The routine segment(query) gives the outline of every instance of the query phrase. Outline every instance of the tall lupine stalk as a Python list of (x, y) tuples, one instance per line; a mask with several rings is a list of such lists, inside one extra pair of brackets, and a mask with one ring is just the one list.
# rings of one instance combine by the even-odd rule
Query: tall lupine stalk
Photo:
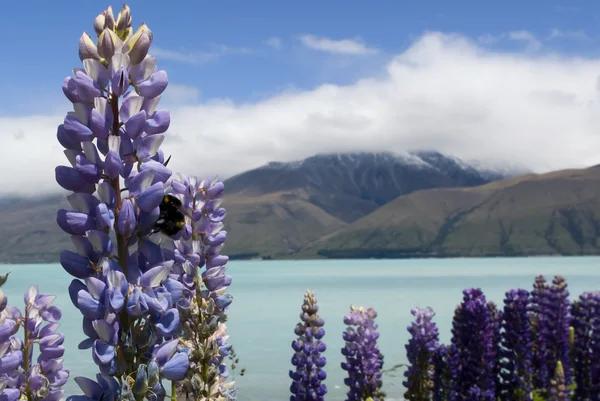
[[(227, 375), (222, 362), (230, 347), (225, 344), (223, 313), (231, 299), (224, 292), (232, 279), (224, 273), (227, 257), (218, 255), (226, 236), (221, 229), (224, 212), (217, 197), (223, 190), (222, 184), (179, 177), (179, 181), (170, 181), (171, 173), (159, 148), (170, 123), (169, 111), (156, 109), (168, 82), (166, 71), (156, 69), (156, 61), (148, 53), (154, 35), (144, 23), (134, 34), (130, 9), (126, 4), (115, 20), (111, 7), (98, 15), (93, 24), (98, 42), (85, 32), (79, 40), (79, 54), (84, 69), (75, 69), (73, 77), (65, 78), (62, 91), (73, 104), (73, 109), (58, 128), (57, 137), (71, 166), (56, 167), (56, 179), (60, 186), (73, 193), (67, 197), (73, 210), (59, 210), (56, 217), (59, 225), (71, 238), (76, 252), (65, 250), (60, 254), (60, 263), (75, 278), (68, 289), (72, 300), (83, 316), (83, 331), (88, 338), (80, 344), (80, 348), (91, 348), (91, 354), (101, 373), (96, 382), (82, 378), (75, 378), (87, 397), (94, 399), (99, 393), (103, 400), (123, 399), (164, 399), (170, 393), (173, 400), (177, 397), (176, 390), (192, 380), (194, 389), (209, 390), (213, 395), (226, 387), (221, 385)], [(171, 248), (163, 249), (157, 242), (156, 226), (169, 184), (189, 215), (182, 230), (174, 236)], [(199, 330), (197, 338), (184, 337), (185, 347), (177, 337), (182, 314), (193, 330)], [(216, 380), (210, 369), (209, 365), (218, 371)], [(206, 265), (207, 270), (200, 275), (197, 270)], [(194, 361), (188, 373), (190, 357)]]
[(548, 369), (548, 352), (550, 332), (549, 314), (548, 310), (550, 302), (550, 289), (544, 276), (538, 275), (535, 280), (531, 294), (531, 302), (530, 319), (532, 328), (533, 338), (532, 350), (533, 352), (532, 358), (533, 380), (533, 387), (544, 391), (549, 388), (551, 373)]
[(553, 378), (550, 383), (549, 395), (547, 399), (549, 401), (569, 401), (569, 397), (562, 361), (559, 360), (556, 364), (555, 371)]
[(326, 363), (326, 358), (321, 355), (326, 349), (326, 345), (322, 340), (325, 334), (323, 327), (324, 321), (318, 314), (318, 307), (316, 297), (311, 291), (307, 290), (304, 299), (300, 316), (301, 322), (296, 325), (295, 334), (299, 337), (291, 343), (294, 353), (291, 361), (295, 369), (289, 372), (292, 383), (290, 390), (292, 394), (290, 401), (323, 401), (328, 388), (323, 382), (326, 378), (326, 374), (323, 368)]
[(349, 388), (346, 401), (364, 401), (370, 398), (373, 401), (382, 401), (386, 395), (381, 391), (382, 379), (383, 356), (377, 347), (377, 340), (379, 336), (374, 320), (377, 316), (376, 311), (371, 308), (367, 309), (351, 306), (350, 313), (344, 317), (344, 323), (349, 326), (343, 334), (345, 345), (341, 353), (346, 357), (346, 361), (341, 364), (342, 369), (348, 371), (348, 377), (343, 380)]
[(439, 346), (439, 334), (437, 326), (433, 321), (433, 317), (435, 314), (431, 308), (415, 308), (410, 313), (416, 318), (408, 328), (411, 338), (406, 346), (407, 356), (410, 365), (404, 375), (408, 379), (402, 383), (407, 389), (404, 395), (406, 400), (419, 401), (429, 401), (432, 397), (434, 386), (434, 356)]
[(451, 374), (448, 361), (448, 347), (440, 344), (436, 349), (433, 355), (432, 361), (433, 365), (433, 377), (432, 382), (433, 384), (431, 401), (445, 401), (449, 400), (451, 384)]
[[(67, 382), (70, 372), (63, 367), (63, 355), (65, 350), (63, 346), (64, 336), (57, 332), (61, 315), (60, 309), (52, 304), (55, 298), (54, 296), (39, 294), (37, 286), (33, 285), (24, 295), (25, 307), (22, 314), (16, 307), (7, 306), (7, 298), (0, 289), (0, 399), (4, 401), (15, 401), (19, 400), (36, 401), (59, 401), (64, 393), (62, 386)], [(32, 360), (36, 345), (40, 348), (36, 363)], [(22, 339), (15, 336), (22, 328)]]
[(467, 289), (463, 291), (464, 296), (463, 301), (456, 310), (453, 321), (452, 340), (455, 350), (452, 354), (451, 368), (453, 375), (453, 388), (451, 394), (451, 400), (464, 401), (473, 399), (495, 401), (495, 385), (496, 357), (494, 353), (495, 346), (494, 341), (497, 337), (496, 330), (497, 326), (491, 313), (485, 297), (480, 289)]
[(531, 348), (532, 340), (530, 319), (528, 315), (530, 303), (530, 295), (525, 289), (507, 291), (504, 301), (504, 308), (502, 317), (500, 349), (499, 357), (501, 370), (499, 375), (501, 379), (497, 392), (501, 401), (531, 401), (531, 382), (532, 378), (531, 359)]
[(548, 322), (550, 326), (548, 342), (548, 367), (549, 371), (558, 372), (556, 367), (558, 362), (561, 362), (564, 382), (566, 386), (570, 385), (572, 381), (571, 359), (570, 352), (570, 327), (571, 323), (569, 293), (567, 289), (567, 284), (563, 276), (556, 276), (553, 280), (550, 292), (548, 314)]
[(573, 355), (574, 381), (576, 385), (573, 400), (578, 401), (600, 399), (600, 292), (587, 292), (580, 295), (579, 299), (573, 302), (571, 308), (571, 313), (573, 318), (574, 340), (572, 351)]
[(226, 293), (232, 281), (231, 276), (226, 274), (228, 257), (220, 254), (228, 234), (223, 229), (223, 221), (226, 215), (225, 209), (220, 206), (224, 186), (222, 182), (214, 180), (203, 180), (178, 174), (171, 180), (169, 192), (180, 200), (187, 217), (182, 231), (163, 248), (164, 258), (175, 260), (170, 276), (182, 284), (182, 297), (178, 307), (183, 323), (178, 332), (182, 348), (188, 355), (190, 362), (190, 368), (185, 379), (177, 386), (177, 391), (188, 399), (226, 399), (235, 397), (236, 390), (233, 382), (225, 382), (229, 375), (224, 359), (231, 353), (232, 346), (226, 343), (228, 339), (225, 323), (227, 319), (226, 311), (233, 299), (231, 295)]

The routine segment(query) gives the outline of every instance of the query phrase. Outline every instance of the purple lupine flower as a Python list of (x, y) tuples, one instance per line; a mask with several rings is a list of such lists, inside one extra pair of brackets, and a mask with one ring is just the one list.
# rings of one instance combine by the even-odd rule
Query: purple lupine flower
[(294, 353), (292, 363), (296, 370), (290, 370), (289, 374), (292, 381), (291, 389), (292, 394), (290, 401), (323, 401), (328, 388), (322, 382), (326, 379), (326, 374), (323, 368), (326, 363), (326, 358), (321, 355), (326, 349), (326, 345), (322, 340), (325, 333), (323, 327), (324, 321), (318, 314), (318, 307), (316, 298), (313, 292), (307, 290), (304, 299), (300, 316), (301, 322), (296, 325), (295, 334), (299, 337), (291, 343)]
[(600, 293), (596, 292), (587, 292), (580, 295), (579, 299), (572, 303), (571, 309), (573, 333), (574, 334), (572, 352), (573, 359), (575, 390), (573, 396), (573, 400), (578, 401), (600, 399), (600, 339), (600, 297)]
[(487, 305), (490, 316), (490, 330), (492, 334), (492, 339), (490, 348), (488, 350), (488, 355), (489, 359), (494, 361), (494, 368), (492, 374), (489, 378), (490, 382), (490, 386), (493, 386), (497, 393), (500, 383), (500, 369), (501, 371), (500, 360), (501, 327), (503, 316), (503, 311), (499, 310), (496, 304), (492, 301), (488, 301)]
[[(175, 336), (180, 324), (178, 304), (182, 296), (182, 285), (172, 275), (175, 261), (166, 259), (153, 235), (171, 173), (164, 164), (164, 156), (160, 148), (170, 123), (169, 111), (157, 109), (161, 94), (168, 85), (167, 73), (156, 68), (156, 60), (148, 54), (153, 34), (144, 23), (134, 34), (130, 9), (126, 4), (115, 19), (110, 6), (95, 19), (94, 28), (98, 37), (97, 44), (84, 32), (79, 43), (79, 53), (84, 69), (75, 69), (73, 77), (65, 78), (62, 91), (73, 104), (73, 109), (58, 128), (57, 137), (63, 147), (70, 165), (56, 167), (56, 180), (61, 187), (73, 192), (68, 198), (72, 210), (58, 210), (57, 223), (71, 238), (76, 252), (64, 250), (59, 257), (64, 269), (76, 278), (68, 288), (72, 302), (83, 314), (83, 330), (87, 338), (80, 344), (80, 348), (90, 348), (92, 356), (102, 375), (118, 377), (123, 383), (123, 397), (158, 397), (164, 393), (160, 381), (147, 386), (148, 371), (144, 364), (159, 344), (165, 344)], [(174, 377), (169, 365), (159, 367), (159, 377), (169, 380)], [(177, 355), (178, 372), (188, 369), (187, 359)], [(129, 377), (134, 379), (134, 386), (129, 386)]]
[(532, 327), (533, 339), (532, 349), (533, 351), (532, 359), (533, 379), (533, 386), (538, 389), (543, 390), (548, 388), (550, 383), (550, 373), (548, 369), (547, 352), (548, 354), (548, 340), (550, 336), (550, 328), (548, 320), (548, 309), (550, 294), (549, 286), (544, 276), (538, 275), (535, 280), (531, 294), (531, 309), (530, 318)]
[(382, 400), (385, 396), (381, 389), (382, 383), (382, 376), (383, 356), (377, 347), (377, 340), (379, 336), (374, 320), (377, 316), (376, 310), (370, 308), (365, 310), (362, 306), (358, 308), (351, 306), (350, 313), (344, 317), (344, 323), (348, 326), (343, 335), (345, 347), (341, 350), (347, 361), (342, 363), (341, 367), (348, 372), (348, 377), (343, 380), (349, 388), (346, 401), (358, 401), (369, 397), (376, 401)]
[(95, 401), (100, 400), (113, 401), (117, 401), (121, 400), (121, 387), (116, 379), (113, 377), (96, 374), (96, 381), (83, 377), (75, 377), (74, 379), (80, 388), (84, 395), (73, 395), (68, 397), (66, 401)]
[(500, 375), (501, 379), (498, 390), (498, 394), (501, 401), (531, 401), (531, 385), (532, 376), (531, 357), (531, 347), (532, 339), (529, 315), (530, 297), (529, 292), (523, 289), (507, 291), (504, 301), (504, 308), (502, 318), (502, 325), (500, 355)]
[[(25, 306), (23, 315), (16, 307), (6, 306), (6, 298), (0, 289), (0, 389), (3, 399), (9, 401), (24, 399), (35, 401), (59, 401), (64, 393), (62, 386), (68, 381), (69, 371), (64, 369), (63, 362), (64, 346), (63, 348), (64, 335), (56, 332), (61, 315), (60, 309), (52, 304), (55, 298), (54, 296), (38, 294), (38, 287), (33, 284), (25, 294)], [(37, 363), (33, 362), (34, 346), (37, 342), (39, 349)], [(14, 336), (23, 327), (23, 340)]]
[(415, 318), (415, 320), (408, 328), (411, 338), (406, 346), (407, 356), (409, 363), (408, 369), (403, 375), (408, 379), (402, 383), (407, 389), (404, 395), (406, 400), (427, 401), (431, 399), (434, 386), (434, 368), (433, 357), (439, 346), (439, 333), (437, 327), (433, 321), (434, 311), (430, 308), (417, 308), (410, 311)]
[[(170, 278), (178, 283), (181, 296), (177, 306), (185, 322), (178, 334), (187, 348), (191, 364), (186, 378), (178, 390), (183, 394), (208, 397), (216, 395), (208, 393), (217, 389), (223, 395), (236, 393), (232, 381), (227, 382), (229, 372), (224, 360), (231, 352), (232, 345), (226, 343), (225, 326), (218, 323), (227, 320), (226, 312), (233, 300), (232, 296), (226, 292), (233, 279), (226, 273), (228, 257), (221, 254), (228, 233), (223, 229), (223, 222), (226, 215), (225, 209), (220, 206), (222, 202), (220, 198), (224, 190), (224, 184), (217, 180), (200, 180), (195, 177), (176, 174), (170, 182), (169, 194), (179, 200), (186, 215), (185, 224), (180, 233), (167, 242), (163, 251), (164, 257), (173, 260), (174, 264)], [(198, 378), (208, 378), (211, 383), (204, 383)], [(212, 322), (206, 330), (206, 322)], [(202, 337), (196, 334), (202, 330)]]
[(561, 362), (565, 385), (569, 386), (572, 381), (571, 359), (570, 352), (570, 327), (571, 323), (569, 293), (567, 289), (567, 284), (565, 280), (562, 276), (556, 276), (553, 280), (550, 292), (548, 310), (548, 321), (550, 328), (550, 335), (548, 339), (548, 367), (549, 371), (554, 372), (559, 361)]
[(568, 401), (569, 399), (568, 389), (567, 388), (566, 383), (562, 361), (558, 360), (556, 364), (555, 373), (550, 385), (548, 401)]
[(600, 292), (595, 292), (593, 297), (594, 299), (592, 310), (591, 322), (590, 345), (590, 367), (589, 371), (590, 377), (590, 400), (600, 399)]
[(432, 383), (433, 381), (432, 396), (432, 401), (444, 401), (449, 399), (449, 392), (451, 385), (451, 375), (448, 358), (449, 358), (448, 347), (440, 344), (435, 350), (432, 357), (433, 371), (433, 376)]
[(496, 368), (496, 359), (493, 351), (495, 346), (494, 341), (496, 337), (495, 329), (496, 325), (490, 315), (490, 310), (483, 292), (479, 289), (467, 289), (462, 292), (464, 293), (463, 301), (456, 310), (453, 321), (452, 336), (452, 342), (456, 350), (452, 358), (452, 364), (456, 365), (451, 368), (456, 377), (453, 377), (453, 389), (450, 397), (457, 401), (465, 401), (477, 396), (479, 400), (495, 400), (495, 380), (494, 375)]

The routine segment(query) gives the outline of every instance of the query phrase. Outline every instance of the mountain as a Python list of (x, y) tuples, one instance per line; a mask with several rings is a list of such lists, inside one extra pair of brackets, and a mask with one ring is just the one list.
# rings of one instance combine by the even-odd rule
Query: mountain
[(364, 153), (351, 153), (320, 154), (301, 161), (286, 163), (270, 163), (262, 167), (244, 172), (227, 180), (225, 200), (228, 213), (226, 228), (229, 234), (227, 247), (231, 254), (259, 254), (265, 256), (278, 256), (297, 253), (308, 244), (374, 211), (399, 196), (423, 189), (446, 187), (460, 187), (480, 185), (505, 176), (499, 173), (490, 178), (489, 171), (480, 171), (457, 159), (434, 152), (396, 154), (392, 153)]
[(270, 163), (262, 167), (247, 171), (231, 178), (226, 181), (228, 195), (248, 197), (258, 197), (268, 194), (294, 194), (344, 222), (351, 222), (371, 212), (397, 197), (417, 190), (446, 187), (468, 187), (484, 184), (508, 176), (499, 173), (494, 176), (488, 171), (479, 171), (458, 159), (446, 156), (436, 152), (420, 152), (400, 154), (386, 152), (378, 153), (352, 153), (320, 154), (301, 161), (288, 163)]
[(341, 229), (318, 240), (303, 249), (302, 254), (337, 258), (344, 257), (400, 257), (549, 255), (553, 254), (568, 255), (600, 254), (600, 166), (581, 170), (567, 170), (538, 175), (531, 174), (503, 180), (472, 188), (451, 188), (420, 191), (399, 197), (366, 216)]
[[(278, 257), (296, 254), (321, 238), (344, 229), (402, 195), (425, 189), (469, 187), (485, 184), (512, 174), (482, 168), (436, 152), (397, 153), (349, 153), (319, 154), (300, 161), (285, 163), (274, 162), (239, 174), (225, 181), (224, 205), (227, 209), (226, 228), (228, 232), (227, 253), (235, 257), (257, 255)], [(37, 199), (0, 199), (0, 223), (4, 229), (0, 233), (0, 262), (55, 262), (61, 249), (72, 248), (70, 238), (57, 227), (55, 219), (57, 209), (70, 207), (63, 195)]]

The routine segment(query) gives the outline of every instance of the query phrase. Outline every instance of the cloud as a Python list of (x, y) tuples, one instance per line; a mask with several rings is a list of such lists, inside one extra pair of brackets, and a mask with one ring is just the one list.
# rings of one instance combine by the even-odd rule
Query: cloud
[(265, 43), (269, 46), (275, 49), (281, 49), (282, 45), (282, 41), (280, 38), (276, 37), (270, 37)]
[[(206, 176), (217, 174), (222, 178), (269, 162), (298, 160), (319, 152), (370, 151), (406, 151), (422, 149), (434, 149), (469, 160), (525, 165), (539, 172), (565, 168), (589, 166), (600, 162), (600, 93), (596, 86), (600, 69), (600, 60), (555, 54), (496, 52), (482, 47), (462, 36), (429, 32), (381, 67), (381, 71), (344, 86), (325, 84), (310, 90), (287, 91), (255, 103), (236, 104), (224, 98), (172, 107), (172, 123), (163, 146), (165, 153), (174, 155), (170, 165), (174, 170)], [(54, 179), (54, 166), (67, 163), (56, 137), (54, 127), (62, 121), (62, 115), (14, 118), (0, 117), (0, 129), (7, 151), (0, 160), (0, 169), (4, 172), (2, 193), (36, 194), (57, 188)]]
[(488, 34), (481, 35), (476, 39), (480, 44), (487, 45), (493, 45), (501, 41), (506, 40), (521, 42), (526, 45), (526, 50), (531, 51), (535, 51), (539, 50), (542, 46), (542, 42), (538, 40), (536, 36), (530, 32), (525, 30), (518, 31), (514, 31), (497, 34), (498, 35)]
[(532, 33), (524, 30), (519, 31), (508, 32), (508, 38), (511, 40), (524, 42), (527, 46), (527, 49), (532, 51), (539, 50), (542, 44)]
[(378, 53), (378, 49), (370, 48), (359, 39), (349, 39), (335, 40), (324, 37), (319, 37), (312, 35), (302, 35), (299, 39), (304, 46), (316, 50), (330, 53), (356, 55), (374, 54)]
[(584, 41), (588, 41), (592, 39), (585, 31), (581, 30), (570, 31), (566, 31), (554, 28), (551, 31), (547, 39), (556, 39), (560, 38), (578, 40)]
[(166, 60), (193, 65), (199, 65), (215, 61), (224, 56), (231, 55), (247, 55), (254, 54), (255, 51), (246, 47), (233, 47), (223, 44), (213, 44), (209, 44), (210, 49), (205, 51), (186, 51), (172, 50), (156, 47), (152, 47), (151, 54), (158, 59)]

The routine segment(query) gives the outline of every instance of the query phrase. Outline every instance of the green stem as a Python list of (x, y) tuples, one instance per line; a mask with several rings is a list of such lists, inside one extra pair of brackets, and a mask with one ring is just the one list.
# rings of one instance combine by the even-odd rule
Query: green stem
[(24, 330), (24, 367), (26, 374), (26, 395), (28, 401), (33, 401), (33, 396), (31, 392), (30, 383), (30, 377), (28, 373), (30, 368), (30, 351), (29, 349), (30, 345), (27, 326), (28, 318), (29, 306), (25, 306), (25, 317), (23, 326)]
[[(127, 276), (128, 244), (127, 238), (120, 234), (118, 228), (118, 220), (122, 204), (122, 200), (119, 175), (114, 179), (110, 181), (116, 195), (116, 203), (114, 229), (117, 241), (118, 257), (120, 266), (124, 275)], [(110, 104), (113, 115), (113, 121), (112, 134), (118, 136), (120, 127), (119, 122), (119, 110), (118, 97), (113, 94), (110, 97)], [(127, 367), (126, 375), (131, 374), (134, 370), (134, 361), (132, 357), (128, 358), (123, 354), (123, 350), (119, 347), (117, 351), (117, 358), (125, 360)], [(129, 317), (126, 312), (120, 314), (121, 335), (129, 333), (130, 323)]]
[(171, 383), (171, 398), (170, 396), (171, 401), (177, 401), (176, 388), (176, 383), (177, 382), (173, 381)]

